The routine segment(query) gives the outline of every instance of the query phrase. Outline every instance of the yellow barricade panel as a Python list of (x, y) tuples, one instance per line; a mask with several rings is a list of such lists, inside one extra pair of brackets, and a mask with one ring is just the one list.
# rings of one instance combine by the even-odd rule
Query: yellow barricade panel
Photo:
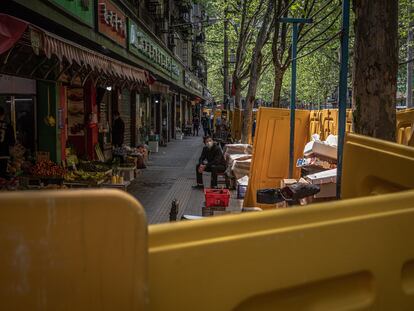
[(338, 110), (332, 109), (326, 109), (321, 111), (322, 115), (321, 117), (322, 127), (322, 133), (321, 140), (326, 140), (326, 139), (330, 134), (335, 135), (337, 135), (338, 125)]
[(407, 145), (414, 147), (414, 139), (413, 135), (414, 121), (414, 110), (412, 107), (411, 109), (407, 109), (400, 111), (397, 112), (397, 143)]
[(243, 310), (327, 310), (414, 310), (414, 190), (402, 193), (316, 204), (311, 207), (301, 207), (219, 217), (190, 222), (149, 226), (149, 263), (150, 309), (154, 311), (163, 310), (196, 310), (200, 311)]
[(70, 191), (1, 193), (0, 201), (0, 310), (26, 311), (31, 310), (53, 311), (68, 310), (86, 311), (103, 310), (146, 310), (148, 305), (147, 280), (147, 226), (143, 208), (131, 196), (116, 190), (90, 191)]
[(310, 110), (310, 117), (309, 134), (309, 138), (314, 134), (319, 134), (317, 135), (321, 136), (321, 112), (316, 110), (312, 110), (311, 112)]
[(347, 134), (344, 149), (344, 159), (342, 183), (342, 198), (352, 198), (400, 191), (408, 189), (414, 189), (414, 148), (409, 147), (385, 141), (352, 134)]
[[(288, 177), (289, 169), (289, 151), (290, 129), (290, 112), (288, 109), (268, 108), (260, 108), (257, 118), (256, 131), (250, 174), (250, 178), (247, 192), (244, 201), (244, 205), (249, 207), (256, 206), (264, 208), (269, 208), (273, 205), (261, 205), (256, 203), (256, 193), (258, 189), (280, 187), (280, 180)], [(301, 110), (296, 110), (295, 138), (295, 164), (299, 157), (303, 156), (303, 149), (308, 139), (309, 129), (309, 111)], [(295, 168), (294, 177), (300, 178), (300, 170)]]
[[(347, 109), (346, 114), (346, 126), (345, 131), (348, 132), (353, 132), (353, 113), (352, 109)], [(338, 124), (337, 127), (338, 129)]]

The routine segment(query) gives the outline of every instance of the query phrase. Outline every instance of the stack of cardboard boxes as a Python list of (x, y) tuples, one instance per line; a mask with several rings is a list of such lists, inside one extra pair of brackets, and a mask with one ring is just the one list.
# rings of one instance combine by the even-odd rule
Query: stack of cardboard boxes
[(327, 200), (336, 198), (336, 183), (337, 147), (337, 136), (329, 135), (326, 141), (320, 141), (318, 135), (314, 135), (311, 142), (306, 145), (304, 149), (304, 158), (297, 160), (297, 167), (301, 167), (303, 177), (307, 182), (320, 186), (320, 192), (314, 196), (314, 200), (319, 201)]

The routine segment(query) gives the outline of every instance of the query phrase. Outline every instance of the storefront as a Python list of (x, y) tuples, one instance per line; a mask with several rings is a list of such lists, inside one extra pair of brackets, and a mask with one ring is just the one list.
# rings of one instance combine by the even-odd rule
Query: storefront
[(97, 6), (77, 1), (51, 1), (50, 6), (37, 5), (37, 0), (25, 2), (7, 1), (0, 9), (0, 26), (2, 30), (0, 46), (0, 79), (7, 79), (0, 83), (0, 105), (5, 108), (10, 122), (13, 126), (18, 142), (25, 147), (26, 155), (34, 159), (49, 159), (55, 163), (50, 165), (50, 171), (59, 170), (55, 165), (68, 165), (67, 156), (91, 160), (110, 160), (113, 152), (113, 134), (114, 112), (118, 111), (125, 125), (124, 140), (126, 147), (148, 142), (155, 132), (165, 143), (175, 137), (175, 128), (191, 122), (191, 100), (199, 95), (197, 80), (187, 84), (184, 78), (185, 68), (178, 58), (129, 11), (110, 0), (101, 0)]
[(31, 79), (27, 79), (5, 75), (0, 75), (0, 107), (3, 107), (6, 112), (6, 120), (12, 125), (15, 132), (16, 142), (25, 148), (27, 156), (34, 156), (37, 148), (36, 106), (36, 81)]

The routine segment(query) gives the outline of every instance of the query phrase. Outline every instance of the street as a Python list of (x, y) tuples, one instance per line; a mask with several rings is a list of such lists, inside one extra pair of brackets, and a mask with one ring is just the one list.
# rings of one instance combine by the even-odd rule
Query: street
[[(184, 214), (202, 216), (202, 205), (204, 201), (203, 190), (193, 190), (191, 186), (196, 183), (195, 174), (195, 166), (200, 155), (203, 146), (201, 135), (197, 137), (190, 136), (186, 137), (182, 140), (175, 140), (169, 143), (167, 147), (160, 147), (159, 152), (151, 154), (149, 162), (146, 169), (141, 170), (142, 173), (136, 178), (128, 188), (128, 192), (138, 199), (143, 206), (147, 214), (147, 219), (149, 224), (155, 224), (169, 221), (169, 214), (173, 200), (177, 199), (179, 203), (179, 209), (177, 219), (180, 219)], [(235, 211), (240, 210), (238, 203), (234, 198), (235, 194), (233, 194), (229, 211)], [(209, 174), (205, 174), (204, 184), (209, 186)]]

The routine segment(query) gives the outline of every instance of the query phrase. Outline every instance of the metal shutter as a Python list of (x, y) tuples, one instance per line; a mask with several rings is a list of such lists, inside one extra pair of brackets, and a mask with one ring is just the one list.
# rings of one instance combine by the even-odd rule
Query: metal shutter
[(122, 90), (121, 102), (119, 106), (120, 111), (120, 115), (125, 124), (124, 140), (124, 144), (130, 146), (131, 146), (131, 103), (130, 92), (127, 90)]

